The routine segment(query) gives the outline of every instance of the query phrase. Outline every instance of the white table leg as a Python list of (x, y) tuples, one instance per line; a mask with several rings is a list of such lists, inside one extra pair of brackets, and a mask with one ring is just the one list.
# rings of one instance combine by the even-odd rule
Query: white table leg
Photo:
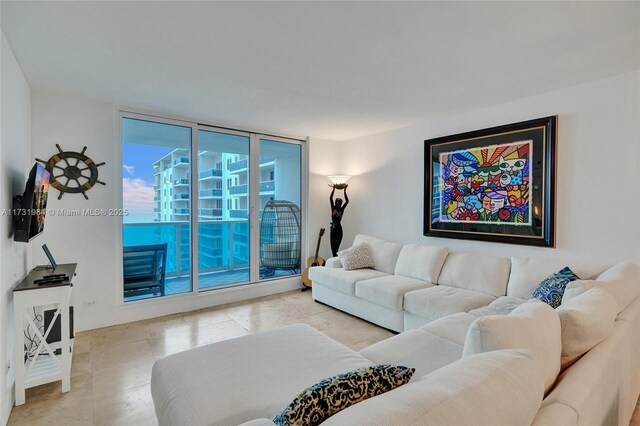
[(13, 364), (15, 379), (15, 406), (25, 404), (25, 376), (24, 353), (24, 337), (23, 333), (24, 319), (24, 307), (20, 301), (20, 297), (16, 297), (14, 292), (14, 357)]
[(71, 359), (70, 346), (69, 323), (70, 320), (69, 315), (69, 287), (61, 287), (61, 301), (60, 305), (61, 313), (61, 340), (62, 346), (61, 350), (62, 352), (62, 392), (66, 392), (70, 391), (70, 375)]

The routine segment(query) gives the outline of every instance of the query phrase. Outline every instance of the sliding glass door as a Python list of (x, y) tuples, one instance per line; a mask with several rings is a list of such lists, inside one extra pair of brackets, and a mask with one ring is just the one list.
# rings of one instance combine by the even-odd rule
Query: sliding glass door
[(259, 278), (264, 279), (285, 276), (299, 273), (301, 266), (301, 242), (302, 232), (301, 209), (301, 145), (268, 139), (259, 138), (259, 197), (260, 221), (260, 269)]
[(125, 301), (129, 301), (190, 292), (192, 291), (191, 272), (191, 230), (189, 198), (190, 192), (192, 127), (183, 126), (131, 118), (122, 118), (122, 163), (123, 173), (122, 186), (123, 208), (129, 212), (123, 219), (123, 293)]
[(296, 275), (300, 273), (304, 235), (302, 182), (304, 142), (295, 140), (150, 117), (134, 114), (122, 114), (123, 207), (130, 212), (123, 220), (123, 300), (129, 301), (223, 288)]
[(227, 131), (198, 130), (198, 236), (198, 276), (200, 290), (250, 282), (250, 259), (249, 190), (251, 186), (249, 180), (249, 159), (250, 137), (239, 132), (231, 133)]

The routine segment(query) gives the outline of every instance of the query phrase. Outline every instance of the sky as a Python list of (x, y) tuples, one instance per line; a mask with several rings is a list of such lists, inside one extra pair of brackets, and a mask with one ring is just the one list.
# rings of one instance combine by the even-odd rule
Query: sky
[(153, 163), (175, 149), (173, 148), (147, 145), (123, 143), (123, 208), (129, 210), (129, 214), (123, 218), (125, 223), (146, 222), (153, 222), (154, 216), (154, 176)]

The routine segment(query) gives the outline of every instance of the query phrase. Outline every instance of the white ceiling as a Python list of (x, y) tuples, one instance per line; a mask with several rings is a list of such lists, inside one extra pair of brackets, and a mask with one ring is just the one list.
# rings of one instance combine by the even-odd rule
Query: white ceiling
[(33, 89), (69, 90), (123, 105), (201, 119), (209, 122), (297, 135), (342, 140), (409, 125), (436, 115), (465, 111), (640, 68), (640, 2), (179, 2), (1, 2), (1, 26)]

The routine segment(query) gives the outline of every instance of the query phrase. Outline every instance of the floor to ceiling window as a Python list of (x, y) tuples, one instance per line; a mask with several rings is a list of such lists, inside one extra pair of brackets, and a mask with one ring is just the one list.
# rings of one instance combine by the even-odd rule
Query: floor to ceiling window
[(282, 276), (296, 272), (301, 265), (296, 260), (300, 258), (301, 246), (301, 215), (299, 209), (301, 202), (301, 183), (299, 177), (301, 173), (301, 146), (280, 141), (259, 138), (259, 158), (260, 168), (259, 173), (260, 239), (260, 278), (264, 279)]
[(136, 119), (122, 118), (123, 208), (129, 212), (123, 219), (123, 245), (126, 249), (123, 260), (124, 298), (128, 301), (192, 291), (191, 274), (191, 236), (189, 199), (192, 128), (188, 127)]
[(130, 213), (123, 219), (123, 298), (125, 302), (254, 283), (299, 274), (302, 260), (303, 224), (303, 141), (145, 116), (123, 113), (121, 121), (122, 134), (123, 206)]
[(198, 254), (199, 288), (212, 288), (249, 282), (250, 278), (249, 201), (248, 190), (250, 186), (248, 177), (250, 137), (243, 134), (209, 130), (198, 130)]

